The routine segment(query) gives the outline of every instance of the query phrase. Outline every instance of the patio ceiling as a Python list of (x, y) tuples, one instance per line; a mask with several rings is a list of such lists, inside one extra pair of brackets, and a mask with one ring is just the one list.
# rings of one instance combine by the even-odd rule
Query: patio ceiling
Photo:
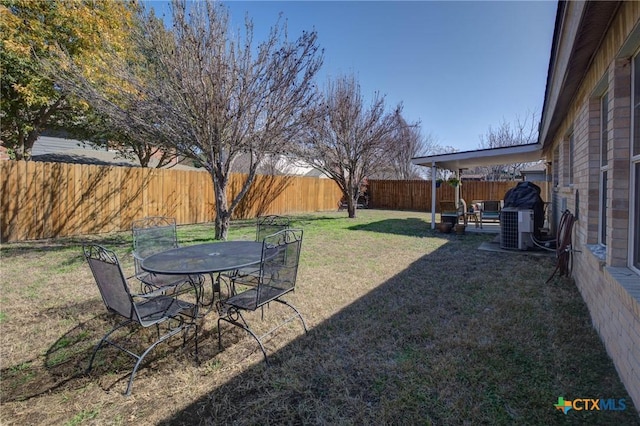
[(538, 143), (506, 147), (468, 151), (444, 154), (412, 158), (412, 164), (428, 167), (430, 167), (435, 163), (436, 167), (453, 171), (457, 171), (463, 169), (468, 169), (480, 166), (487, 166), (505, 164), (532, 162), (538, 161), (544, 158), (542, 151), (542, 145)]

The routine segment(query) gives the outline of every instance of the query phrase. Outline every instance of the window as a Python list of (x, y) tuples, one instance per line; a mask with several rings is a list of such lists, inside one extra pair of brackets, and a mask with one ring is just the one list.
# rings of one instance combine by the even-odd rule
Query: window
[(634, 172), (635, 178), (631, 183), (634, 188), (635, 199), (633, 207), (633, 211), (631, 217), (633, 218), (633, 222), (631, 226), (631, 231), (633, 236), (631, 245), (633, 253), (630, 257), (632, 264), (631, 266), (635, 268), (640, 274), (640, 196), (638, 192), (640, 189), (640, 160), (634, 160)]
[(633, 105), (632, 118), (633, 123), (632, 128), (632, 141), (630, 189), (631, 196), (630, 203), (631, 208), (630, 215), (630, 245), (629, 266), (640, 273), (640, 171), (640, 53), (637, 53), (633, 60), (632, 93), (633, 98), (632, 105)]
[(563, 139), (561, 146), (561, 151), (560, 153), (562, 161), (561, 180), (560, 184), (564, 187), (570, 187), (573, 183), (574, 172), (573, 168), (574, 164), (573, 157), (573, 143), (574, 137), (573, 128), (566, 135)]
[(552, 172), (553, 183), (553, 187), (556, 188), (559, 186), (559, 160), (560, 162), (559, 153), (560, 151), (558, 146), (556, 146), (553, 153)]
[(608, 163), (608, 93), (605, 93), (600, 99), (600, 162), (599, 185), (599, 207), (598, 230), (598, 242), (603, 245), (606, 245), (606, 240), (607, 232), (606, 228), (607, 208), (607, 185)]
[(574, 134), (572, 133), (569, 138), (569, 148), (568, 152), (569, 156), (568, 162), (569, 164), (569, 178), (568, 182), (571, 186), (574, 182)]

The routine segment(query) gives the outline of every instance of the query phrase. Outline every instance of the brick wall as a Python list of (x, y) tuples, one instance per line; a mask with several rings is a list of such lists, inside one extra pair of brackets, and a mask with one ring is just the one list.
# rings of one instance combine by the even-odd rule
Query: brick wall
[[(574, 264), (572, 276), (589, 310), (593, 325), (600, 337), (636, 407), (640, 410), (640, 278), (638, 273), (627, 267), (630, 239), (630, 180), (631, 98), (632, 78), (630, 58), (640, 47), (637, 25), (640, 20), (640, 2), (624, 2), (611, 23), (611, 27), (595, 56), (577, 94), (568, 108), (563, 111), (563, 121), (553, 138), (554, 185), (552, 197), (559, 216), (563, 205), (578, 217), (573, 230)], [(600, 145), (603, 118), (600, 111), (602, 97), (607, 92), (607, 102), (603, 103), (607, 112), (606, 129), (607, 143), (606, 156), (607, 186), (600, 189), (601, 152)], [(600, 245), (600, 210), (602, 190), (606, 191), (606, 237), (604, 245)], [(569, 183), (569, 162), (568, 136), (574, 134), (573, 184)]]
[(603, 262), (588, 251), (576, 255), (576, 264), (574, 268), (574, 276), (578, 287), (589, 309), (593, 325), (598, 332), (607, 350), (615, 365), (619, 375), (634, 402), (638, 406), (640, 399), (640, 302), (640, 295), (632, 288), (637, 287), (637, 276), (625, 268), (605, 267)]

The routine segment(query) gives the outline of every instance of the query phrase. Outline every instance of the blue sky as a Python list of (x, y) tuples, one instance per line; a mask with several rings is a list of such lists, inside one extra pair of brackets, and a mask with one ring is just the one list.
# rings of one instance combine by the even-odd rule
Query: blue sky
[(324, 63), (317, 81), (321, 86), (331, 77), (353, 73), (360, 83), (363, 95), (368, 96), (377, 91), (384, 95), (389, 109), (402, 102), (404, 106), (404, 116), (410, 121), (420, 121), (423, 134), (431, 134), (440, 145), (453, 147), (460, 151), (478, 149), (480, 136), (486, 134), (490, 126), (497, 127), (504, 121), (512, 123), (535, 113), (538, 121), (542, 109), (557, 5), (554, 1), (245, 1), (224, 1), (229, 8), (233, 27), (242, 28), (246, 12), (253, 20), (256, 43), (266, 35), (281, 13), (287, 21), (290, 39), (297, 38), (303, 30), (317, 30), (319, 46), (324, 49)]

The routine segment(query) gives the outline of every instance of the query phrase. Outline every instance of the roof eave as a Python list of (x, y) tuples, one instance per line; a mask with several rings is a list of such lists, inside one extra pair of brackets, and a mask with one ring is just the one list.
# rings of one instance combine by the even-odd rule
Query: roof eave
[(552, 45), (543, 107), (540, 124), (539, 139), (545, 153), (549, 151), (552, 145), (556, 134), (589, 69), (609, 27), (611, 22), (622, 2), (618, 1), (600, 2), (579, 2), (575, 1), (567, 2), (559, 2)]
[(436, 155), (412, 158), (411, 163), (422, 166), (429, 167), (435, 165), (436, 167), (448, 169), (453, 171), (481, 166), (487, 166), (501, 164), (521, 163), (539, 161), (542, 157), (542, 148), (540, 144), (535, 143), (533, 144), (528, 144), (497, 148), (468, 151)]

